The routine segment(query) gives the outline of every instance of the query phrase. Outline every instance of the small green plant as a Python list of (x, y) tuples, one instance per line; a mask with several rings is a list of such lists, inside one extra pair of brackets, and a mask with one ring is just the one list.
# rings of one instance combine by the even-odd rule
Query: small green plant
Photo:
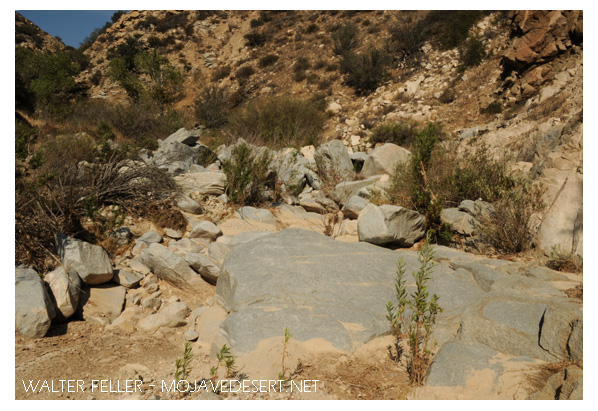
[(226, 373), (225, 377), (228, 378), (234, 377), (236, 373), (235, 358), (230, 352), (230, 349), (225, 343), (217, 355), (217, 364), (210, 369), (210, 375), (213, 380), (218, 379), (218, 368), (222, 366), (226, 367)]
[(430, 338), (438, 315), (442, 310), (438, 303), (438, 298), (436, 294), (430, 297), (427, 286), (434, 265), (432, 261), (434, 255), (433, 248), (426, 240), (418, 253), (418, 259), (420, 263), (420, 269), (412, 274), (415, 281), (415, 289), (408, 298), (405, 276), (405, 263), (401, 257), (398, 262), (397, 275), (395, 282), (395, 289), (397, 300), (396, 306), (390, 300), (387, 304), (387, 319), (390, 324), (392, 333), (397, 338), (397, 359), (401, 360), (402, 350), (402, 341), (406, 336), (409, 349), (408, 359), (406, 366), (412, 383), (416, 385), (422, 385), (431, 359)]
[(279, 60), (279, 56), (274, 54), (269, 54), (259, 59), (258, 63), (259, 67), (265, 67), (270, 66), (277, 62)]
[(285, 360), (288, 356), (288, 344), (290, 340), (292, 337), (292, 332), (291, 334), (288, 328), (289, 327), (285, 327), (285, 331), (283, 343), (283, 349), (281, 359), (281, 366), (282, 368), (280, 373), (279, 374), (278, 379), (281, 380), (286, 381), (287, 379), (286, 375)]
[(175, 363), (176, 368), (175, 373), (175, 380), (177, 383), (181, 380), (185, 380), (189, 376), (191, 369), (190, 364), (193, 357), (192, 350), (192, 346), (190, 342), (186, 342), (185, 345), (183, 357), (182, 359), (177, 359)]
[(480, 111), (481, 114), (487, 114), (489, 115), (498, 114), (502, 112), (502, 105), (498, 102), (493, 102), (484, 108), (481, 108)]

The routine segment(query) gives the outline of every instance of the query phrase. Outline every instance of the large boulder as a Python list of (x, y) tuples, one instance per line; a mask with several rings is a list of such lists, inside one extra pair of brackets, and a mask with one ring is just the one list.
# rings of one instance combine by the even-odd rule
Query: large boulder
[(557, 185), (559, 189), (554, 199), (550, 202), (539, 229), (536, 241), (539, 248), (547, 254), (548, 254), (556, 248), (563, 253), (577, 255), (583, 257), (583, 175), (579, 173), (573, 172), (565, 176)]
[(424, 237), (426, 225), (425, 217), (415, 211), (398, 206), (387, 205), (379, 206), (372, 204), (368, 204), (360, 213), (358, 219), (358, 233), (359, 241), (367, 242), (379, 245), (392, 244), (405, 247), (409, 247)]
[(196, 238), (205, 239), (210, 241), (214, 241), (223, 234), (221, 229), (213, 223), (209, 221), (204, 221), (198, 222), (192, 219), (188, 219), (192, 226), (192, 231), (189, 233), (188, 238)]
[(177, 287), (184, 289), (192, 289), (203, 281), (199, 275), (194, 272), (187, 262), (173, 251), (162, 245), (153, 243), (141, 253), (139, 260), (161, 279), (166, 281)]
[(102, 247), (90, 244), (59, 233), (56, 236), (57, 249), (61, 261), (67, 270), (70, 269), (74, 270), (85, 284), (101, 284), (110, 281), (113, 276), (113, 268), (109, 256)]
[(353, 164), (346, 148), (340, 140), (332, 140), (319, 146), (314, 156), (315, 161), (319, 172), (324, 178), (341, 181), (352, 180), (354, 173)]
[(441, 210), (440, 218), (442, 223), (450, 224), (452, 230), (462, 235), (467, 236), (471, 236), (474, 234), (477, 221), (472, 215), (466, 212), (461, 211), (457, 208), (450, 208)]
[(218, 277), (220, 273), (220, 267), (215, 263), (207, 256), (197, 253), (186, 253), (185, 258), (191, 267), (197, 272), (207, 281), (211, 284), (215, 285), (217, 283)]
[(386, 143), (373, 150), (365, 161), (360, 175), (367, 178), (376, 175), (386, 174), (393, 175), (397, 164), (409, 161), (411, 154), (409, 150), (391, 143)]
[(79, 301), (79, 295), (81, 287), (81, 279), (74, 270), (68, 270), (63, 267), (59, 267), (45, 275), (44, 280), (48, 285), (52, 298), (57, 310), (57, 319), (62, 320), (68, 319), (74, 314), (77, 309)]
[(30, 268), (16, 268), (15, 273), (15, 301), (16, 323), (17, 328), (20, 334), (29, 338), (40, 338), (45, 336), (56, 313), (50, 297), (46, 290), (44, 283), (36, 271)]
[(201, 129), (186, 130), (185, 128), (181, 128), (172, 134), (163, 141), (162, 144), (167, 144), (171, 143), (176, 142), (190, 146), (194, 146), (198, 142), (200, 137), (201, 137), (202, 131)]
[(360, 212), (369, 204), (368, 200), (367, 200), (360, 196), (354, 195), (346, 202), (342, 210), (345, 218), (354, 219), (358, 218)]
[(352, 196), (356, 195), (362, 189), (368, 187), (373, 188), (380, 180), (382, 176), (373, 176), (368, 178), (360, 180), (352, 181), (347, 181), (337, 184), (334, 191), (330, 193), (330, 197), (340, 205), (344, 205)]
[(187, 196), (182, 196), (177, 199), (177, 207), (183, 211), (193, 214), (203, 214), (203, 210), (199, 203), (193, 199)]
[(196, 173), (186, 173), (174, 177), (175, 182), (182, 188), (184, 194), (188, 196), (193, 193), (218, 196), (224, 193), (225, 188), (227, 181), (226, 174), (219, 172), (200, 172)]

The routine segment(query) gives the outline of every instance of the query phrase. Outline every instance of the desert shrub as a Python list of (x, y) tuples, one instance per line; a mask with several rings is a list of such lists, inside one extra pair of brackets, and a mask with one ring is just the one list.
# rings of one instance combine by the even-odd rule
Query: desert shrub
[(244, 138), (250, 141), (255, 140), (276, 146), (302, 146), (317, 141), (325, 120), (325, 116), (319, 100), (305, 100), (284, 96), (253, 102), (239, 111), (232, 114), (229, 121), (228, 131), (234, 136)]
[(341, 63), (341, 70), (346, 74), (345, 83), (354, 89), (359, 94), (368, 94), (376, 89), (380, 84), (388, 79), (389, 75), (388, 67), (390, 62), (389, 56), (384, 51), (375, 48), (371, 48), (363, 54), (359, 54), (348, 53), (342, 56)]
[(313, 66), (314, 69), (318, 70), (326, 67), (327, 65), (326, 61), (322, 59), (320, 59), (316, 61)]
[(480, 113), (483, 114), (487, 114), (491, 115), (494, 114), (498, 114), (502, 112), (502, 105), (498, 102), (494, 102), (489, 104), (489, 105), (485, 107), (480, 109)]
[(260, 26), (264, 24), (264, 21), (261, 19), (252, 19), (250, 22), (250, 26), (251, 28), (255, 28)]
[(389, 30), (390, 35), (389, 46), (390, 51), (400, 59), (409, 63), (413, 64), (417, 62), (421, 56), (421, 48), (424, 44), (426, 40), (426, 32), (423, 21), (419, 20), (409, 20), (398, 22), (392, 25)]
[(307, 75), (305, 71), (303, 70), (298, 70), (297, 72), (296, 70), (293, 76), (293, 80), (296, 82), (300, 82), (304, 81), (307, 77)]
[(158, 19), (155, 25), (157, 31), (163, 33), (169, 30), (179, 27), (183, 27), (186, 25), (188, 18), (188, 12), (186, 11), (184, 12), (176, 13), (164, 16), (162, 19)]
[(149, 47), (154, 48), (158, 48), (162, 46), (162, 41), (159, 36), (153, 35), (147, 38), (147, 43)]
[(478, 218), (480, 224), (477, 228), (483, 241), (491, 245), (499, 252), (509, 254), (519, 253), (529, 249), (535, 234), (532, 227), (534, 215), (544, 209), (545, 205), (542, 200), (544, 190), (542, 186), (520, 178), (516, 185), (504, 191), (498, 201), (494, 202), (492, 207), (487, 214), (482, 213)]
[(483, 43), (477, 36), (472, 36), (467, 39), (461, 46), (459, 49), (459, 56), (460, 66), (461, 70), (471, 67), (479, 65), (482, 61), (486, 55), (485, 48)]
[[(169, 199), (176, 194), (176, 185), (172, 179), (159, 169), (136, 158), (134, 153), (126, 150), (112, 150), (105, 145), (97, 146), (88, 136), (82, 135), (62, 137), (46, 141), (42, 147), (44, 163), (31, 177), (16, 179), (16, 194), (15, 199), (16, 261), (32, 265), (42, 270), (48, 266), (47, 259), (54, 247), (54, 235), (58, 232), (78, 237), (93, 242), (102, 240), (85, 229), (82, 223), (83, 218), (100, 218), (100, 211), (102, 207), (115, 205), (126, 210), (136, 208), (143, 209), (148, 204)], [(99, 235), (109, 235), (100, 231)]]
[(226, 193), (230, 201), (235, 204), (242, 205), (254, 205), (262, 202), (263, 194), (272, 184), (272, 178), (270, 170), (270, 165), (272, 161), (271, 154), (266, 150), (260, 151), (252, 148), (244, 142), (235, 146), (232, 151), (230, 159), (224, 162), (222, 168), (227, 177)]
[(230, 75), (231, 71), (231, 67), (229, 65), (225, 65), (220, 67), (215, 70), (212, 77), (213, 81), (218, 81), (222, 79), (226, 78)]
[(190, 23), (186, 25), (184, 30), (186, 35), (189, 36), (193, 36), (194, 34), (194, 27), (192, 23)]
[(430, 35), (437, 37), (440, 47), (444, 50), (452, 49), (459, 46), (466, 40), (469, 35), (469, 30), (488, 12), (472, 10), (461, 10), (455, 11), (441, 10), (431, 11), (426, 17), (424, 21), (429, 28)]
[(456, 93), (453, 87), (450, 86), (445, 89), (441, 95), (440, 94), (439, 101), (443, 104), (448, 104), (452, 102), (456, 99)]
[(370, 136), (370, 140), (373, 144), (390, 142), (400, 146), (405, 146), (411, 144), (414, 140), (417, 134), (417, 125), (412, 122), (404, 123), (392, 122), (378, 125), (372, 131), (372, 135)]
[(321, 79), (318, 83), (318, 89), (321, 90), (325, 90), (329, 88), (332, 84), (332, 82), (331, 78), (323, 78), (325, 79)]
[(313, 22), (306, 27), (305, 32), (307, 34), (311, 34), (316, 32), (319, 30), (319, 26)]
[(252, 31), (252, 32), (245, 34), (244, 37), (247, 40), (246, 45), (250, 47), (258, 47), (264, 45), (266, 42), (267, 38), (265, 34), (256, 31)]
[(343, 55), (351, 51), (356, 48), (359, 42), (358, 37), (358, 29), (356, 25), (352, 23), (348, 23), (341, 26), (336, 30), (335, 30), (331, 36), (333, 41), (333, 50), (335, 54), (339, 55)]
[(100, 82), (102, 77), (102, 74), (100, 70), (96, 70), (92, 76), (90, 80), (92, 84), (96, 86), (99, 85)]
[(259, 59), (258, 65), (263, 68), (264, 67), (270, 66), (277, 62), (279, 60), (279, 56), (274, 54), (269, 54)]
[(235, 76), (239, 81), (245, 81), (255, 73), (255, 69), (251, 66), (247, 65), (243, 65), (236, 71)]
[(195, 102), (195, 113), (197, 120), (209, 128), (215, 128), (224, 125), (228, 120), (229, 112), (228, 93), (224, 88), (214, 87), (207, 87), (202, 90)]
[(311, 65), (309, 61), (306, 57), (301, 57), (297, 59), (293, 68), (295, 72), (301, 71), (305, 71), (311, 67)]

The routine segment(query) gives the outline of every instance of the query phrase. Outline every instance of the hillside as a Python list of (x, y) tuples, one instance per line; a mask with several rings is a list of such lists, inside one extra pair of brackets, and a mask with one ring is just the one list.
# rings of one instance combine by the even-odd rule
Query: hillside
[[(583, 12), (577, 11), (133, 11), (116, 15), (92, 42), (71, 50), (16, 14), (17, 56), (15, 208), (16, 359), (17, 399), (583, 399)], [(224, 378), (269, 379), (279, 376), (285, 389), (265, 392), (171, 392), (159, 389), (161, 382), (179, 378), (213, 383)], [(86, 379), (85, 391), (73, 393), (30, 392), (19, 380), (66, 378), (68, 373)], [(140, 380), (142, 390), (115, 393), (92, 391), (91, 377)], [(317, 391), (292, 393), (290, 380), (322, 382)], [(192, 372), (180, 367), (189, 361)]]

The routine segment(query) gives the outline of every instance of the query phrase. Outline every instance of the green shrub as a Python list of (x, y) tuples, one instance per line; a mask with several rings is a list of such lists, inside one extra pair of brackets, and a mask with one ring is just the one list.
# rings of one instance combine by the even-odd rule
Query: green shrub
[(376, 90), (379, 85), (388, 79), (389, 75), (388, 67), (390, 62), (389, 56), (381, 49), (371, 48), (363, 54), (358, 54), (348, 53), (342, 56), (341, 63), (341, 70), (347, 74), (345, 81), (347, 85), (355, 89), (358, 94), (368, 94)]
[(195, 112), (197, 120), (208, 128), (215, 128), (224, 125), (228, 120), (229, 112), (228, 93), (224, 88), (214, 87), (207, 87), (202, 90), (195, 102)]
[(356, 48), (359, 42), (358, 37), (358, 29), (356, 25), (352, 23), (348, 23), (341, 26), (332, 34), (333, 46), (333, 50), (335, 54), (339, 55), (343, 55), (351, 51)]
[(310, 100), (303, 100), (287, 96), (253, 102), (241, 110), (232, 114), (229, 121), (228, 131), (234, 136), (246, 139), (250, 141), (254, 140), (276, 146), (302, 146), (306, 144), (312, 144), (317, 141), (325, 120), (325, 115), (320, 102), (321, 98)]
[(370, 140), (373, 144), (390, 142), (400, 146), (405, 146), (411, 144), (414, 140), (417, 134), (417, 126), (415, 122), (404, 123), (392, 122), (390, 123), (380, 124), (373, 129), (370, 138)]
[(488, 11), (464, 10), (452, 11), (446, 10), (430, 11), (424, 21), (426, 25), (430, 27), (430, 33), (438, 38), (439, 44), (443, 50), (448, 50), (460, 46), (466, 40), (469, 35), (469, 31)]
[(483, 42), (479, 38), (474, 36), (467, 39), (462, 45), (459, 49), (460, 62), (460, 66), (461, 70), (471, 67), (479, 65), (486, 56), (485, 48)]
[(230, 159), (224, 162), (222, 168), (227, 177), (226, 193), (230, 201), (235, 204), (242, 205), (254, 205), (262, 202), (263, 194), (265, 190), (272, 186), (272, 181), (271, 174), (269, 170), (272, 159), (269, 151), (265, 150), (259, 153), (244, 142), (235, 146), (232, 151)]
[(255, 28), (260, 26), (264, 24), (264, 21), (260, 19), (252, 19), (250, 22), (250, 26), (251, 28)]
[(310, 34), (317, 32), (319, 30), (319, 26), (317, 24), (313, 23), (310, 23), (305, 30), (305, 33)]
[(297, 59), (293, 68), (295, 72), (304, 71), (310, 68), (312, 66), (311, 65), (308, 59), (304, 57), (301, 57)]
[(423, 21), (419, 20), (408, 20), (410, 21), (398, 22), (391, 26), (389, 30), (390, 35), (389, 48), (392, 53), (399, 56), (400, 59), (414, 65), (421, 56), (421, 48), (424, 44), (426, 40), (426, 32)]
[(274, 54), (269, 54), (259, 59), (258, 63), (259, 67), (265, 67), (270, 66), (277, 62), (279, 60), (279, 56)]

